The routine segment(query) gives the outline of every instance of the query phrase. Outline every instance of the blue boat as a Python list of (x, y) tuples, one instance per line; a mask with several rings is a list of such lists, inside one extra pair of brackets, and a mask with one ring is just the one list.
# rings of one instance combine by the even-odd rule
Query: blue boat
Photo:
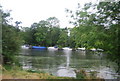
[(48, 49), (46, 47), (38, 46), (32, 46), (32, 49)]

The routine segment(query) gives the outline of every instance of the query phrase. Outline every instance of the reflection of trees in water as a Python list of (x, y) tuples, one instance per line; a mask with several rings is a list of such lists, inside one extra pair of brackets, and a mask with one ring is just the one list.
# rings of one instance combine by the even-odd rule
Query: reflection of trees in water
[(91, 60), (86, 60), (88, 59), (84, 60), (86, 59), (78, 59), (80, 60), (75, 60), (73, 61), (75, 62), (70, 64), (71, 67), (80, 68), (88, 68), (99, 67), (101, 62), (99, 61), (101, 60), (93, 60), (95, 59)]
[(70, 60), (71, 56), (71, 52), (73, 51), (69, 50), (64, 50), (64, 51), (66, 58), (66, 68), (69, 68)]
[(64, 67), (64, 63), (62, 66), (62, 63), (59, 67), (58, 71), (57, 72), (57, 76), (66, 77), (76, 77), (76, 73), (74, 71), (70, 66), (71, 62), (71, 55), (72, 51), (70, 50), (65, 50), (63, 51), (66, 58), (66, 59), (65, 63), (66, 62)]
[(23, 68), (24, 69), (31, 69), (32, 68), (32, 64), (31, 61), (32, 57), (30, 56), (20, 56), (18, 57), (17, 57), (19, 61)]
[(64, 59), (65, 58), (57, 57), (34, 57), (32, 60), (31, 58), (32, 62), (32, 66), (36, 68), (41, 68), (45, 69), (49, 68), (56, 67), (62, 63), (65, 62)]
[[(97, 53), (89, 51), (72, 51), (68, 50), (70, 51), (52, 51), (50, 52), (46, 51), (41, 51), (43, 52), (38, 51), (33, 53), (38, 53), (33, 56), (22, 56), (20, 59), (21, 62), (24, 62), (24, 65), (29, 66), (33, 66), (30, 68), (35, 69), (50, 69), (48, 70), (55, 68), (53, 69), (57, 69), (55, 70), (56, 72), (58, 68), (59, 70), (60, 69), (59, 66), (64, 67), (66, 70), (68, 67), (68, 70), (72, 68), (77, 69), (82, 69), (80, 68), (87, 69), (96, 69), (94, 68), (100, 69), (100, 66), (106, 66), (111, 68), (110, 64), (111, 65), (114, 66), (114, 64), (111, 64), (111, 61), (107, 61), (107, 60), (104, 55), (103, 57), (101, 54), (101, 56)], [(30, 51), (27, 52), (27, 51), (24, 52), (29, 53)], [(44, 56), (43, 54), (45, 52)], [(38, 55), (39, 53), (39, 57)], [(117, 66), (116, 68), (118, 68)]]
[(77, 51), (76, 54), (72, 54), (71, 61), (70, 67), (71, 65), (71, 67), (80, 68), (88, 68), (99, 67), (101, 64), (101, 58), (100, 60), (99, 55), (95, 54), (94, 52), (88, 51)]

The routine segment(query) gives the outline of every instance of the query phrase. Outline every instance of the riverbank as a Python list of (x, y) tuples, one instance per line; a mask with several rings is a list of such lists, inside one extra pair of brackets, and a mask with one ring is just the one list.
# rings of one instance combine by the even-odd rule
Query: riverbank
[(54, 76), (48, 73), (42, 72), (44, 71), (39, 71), (27, 70), (23, 70), (19, 67), (18, 66), (14, 66), (11, 68), (6, 67), (8, 68), (4, 67), (2, 67), (2, 79), (101, 79), (95, 76), (91, 76), (91, 74), (87, 74), (85, 71), (81, 70), (77, 72), (76, 71), (77, 75), (76, 78), (66, 77), (62, 77)]
[(13, 66), (12, 68), (8, 69), (7, 70), (4, 66), (2, 69), (2, 79), (73, 79), (69, 77), (60, 77), (54, 76), (48, 73), (37, 71), (27, 70), (23, 70), (19, 68), (21, 67)]

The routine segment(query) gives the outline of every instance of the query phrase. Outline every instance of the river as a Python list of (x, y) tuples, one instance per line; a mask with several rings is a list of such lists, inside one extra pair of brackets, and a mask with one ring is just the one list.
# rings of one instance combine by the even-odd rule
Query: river
[(97, 76), (98, 76), (105, 79), (113, 79), (117, 78), (114, 67), (116, 66), (115, 63), (108, 61), (105, 57), (101, 52), (96, 53), (94, 52), (90, 52), (86, 53), (86, 51), (82, 51), (78, 50), (77, 51), (65, 50), (47, 50), (31, 49), (21, 49), (21, 51), (19, 57), (19, 61), (22, 65), (22, 68), (25, 70), (31, 69), (32, 70), (39, 70), (44, 71), (56, 76), (72, 77), (76, 77), (76, 73), (73, 71), (76, 70), (82, 69), (86, 71), (86, 72), (95, 71), (97, 72)]

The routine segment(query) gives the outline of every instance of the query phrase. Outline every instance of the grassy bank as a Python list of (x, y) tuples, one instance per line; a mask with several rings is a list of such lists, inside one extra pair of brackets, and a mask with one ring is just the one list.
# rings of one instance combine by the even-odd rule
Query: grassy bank
[[(54, 76), (48, 73), (41, 71), (27, 70), (22, 70), (20, 67), (16, 66), (8, 67), (10, 66), (6, 66), (2, 67), (2, 79), (75, 79), (75, 78), (66, 77), (62, 77)], [(78, 70), (80, 71), (75, 71), (76, 73), (76, 79), (99, 79), (101, 78), (96, 77), (96, 73), (91, 72), (93, 73), (88, 73), (83, 70)]]
[(60, 77), (54, 76), (48, 73), (37, 71), (27, 70), (23, 70), (19, 67), (15, 66), (11, 67), (7, 66), (3, 66), (5, 67), (2, 67), (2, 79), (73, 79), (69, 77)]

